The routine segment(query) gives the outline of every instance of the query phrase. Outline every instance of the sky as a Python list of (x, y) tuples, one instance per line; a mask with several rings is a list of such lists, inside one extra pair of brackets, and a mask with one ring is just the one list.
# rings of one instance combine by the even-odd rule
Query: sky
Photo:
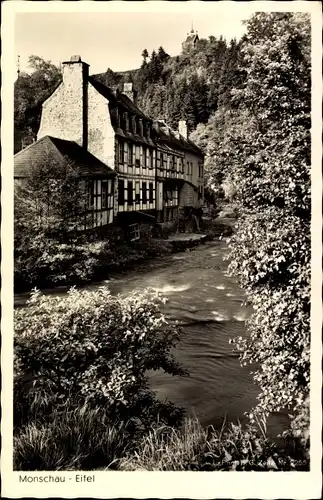
[[(14, 34), (15, 54), (16, 62), (20, 55), (20, 71), (28, 71), (28, 56), (37, 55), (57, 65), (64, 61), (69, 60), (71, 55), (81, 55), (82, 60), (90, 64), (90, 74), (103, 72), (110, 68), (115, 71), (120, 71), (138, 68), (142, 61), (141, 53), (145, 47), (149, 52), (162, 46), (170, 56), (178, 55), (181, 51), (181, 45), (193, 25), (202, 39), (212, 35), (218, 37), (222, 34), (226, 39), (239, 38), (245, 29), (241, 21), (250, 15), (245, 9), (233, 8), (220, 9), (218, 3), (194, 2), (133, 2), (139, 6), (136, 10), (131, 2), (106, 2), (105, 7), (109, 7), (113, 4), (119, 5), (104, 12), (83, 11), (71, 12), (20, 12), (15, 15)], [(95, 1), (96, 5), (103, 5)], [(151, 4), (156, 5), (153, 10)], [(52, 2), (46, 2), (49, 6)]]

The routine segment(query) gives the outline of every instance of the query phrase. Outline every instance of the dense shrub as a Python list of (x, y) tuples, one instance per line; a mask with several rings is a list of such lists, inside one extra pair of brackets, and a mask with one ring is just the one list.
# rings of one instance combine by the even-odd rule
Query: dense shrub
[(138, 424), (144, 427), (160, 413), (162, 421), (175, 424), (182, 414), (171, 405), (158, 402), (148, 387), (147, 370), (161, 369), (173, 375), (180, 375), (184, 372), (171, 353), (171, 349), (180, 337), (176, 325), (170, 325), (159, 311), (159, 306), (163, 299), (150, 290), (124, 297), (120, 296), (113, 297), (107, 288), (102, 287), (95, 291), (78, 291), (72, 288), (66, 297), (45, 296), (36, 291), (32, 295), (26, 307), (15, 312), (15, 352), (16, 360), (15, 389), (17, 397), (16, 414), (17, 425), (28, 422), (29, 411), (37, 406), (37, 419), (55, 409), (63, 408), (67, 400), (72, 408), (84, 404), (90, 407), (103, 406), (110, 418), (137, 419)]
[(42, 286), (49, 286), (57, 284), (81, 283), (89, 280), (94, 277), (104, 258), (109, 257), (109, 252), (103, 243), (80, 242), (76, 244), (65, 243), (61, 243), (54, 239), (48, 238), (41, 231), (37, 234), (29, 238), (25, 238), (23, 244), (17, 244), (15, 248), (15, 281), (17, 288), (21, 287), (25, 287), (29, 288), (35, 285)]

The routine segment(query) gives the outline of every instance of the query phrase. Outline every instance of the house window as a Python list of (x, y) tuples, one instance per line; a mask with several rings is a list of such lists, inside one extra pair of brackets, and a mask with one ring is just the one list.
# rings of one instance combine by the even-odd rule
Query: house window
[(113, 221), (113, 193), (112, 191), (113, 183), (111, 179), (94, 179), (88, 183), (89, 191), (89, 198), (88, 215), (85, 219), (85, 227), (95, 227), (105, 225)]
[(136, 204), (140, 204), (140, 182), (138, 181), (136, 181), (135, 186), (135, 202)]
[(143, 204), (146, 204), (147, 202), (147, 184), (148, 183), (144, 182), (142, 184), (142, 200)]
[(153, 169), (154, 165), (153, 164), (153, 150), (151, 149), (149, 149), (149, 168), (152, 169)]
[(153, 183), (149, 183), (149, 202), (150, 204), (154, 202), (153, 191)]
[(160, 169), (163, 170), (164, 164), (164, 155), (161, 151), (160, 156)]
[[(105, 187), (103, 183), (102, 184), (102, 190), (104, 189), (105, 192), (106, 206), (107, 209), (113, 209), (113, 191), (114, 181), (110, 180), (109, 180), (105, 183)], [(103, 205), (102, 208), (104, 208)]]
[(128, 197), (128, 205), (133, 205), (133, 183), (132, 181), (128, 181), (127, 191)]
[(133, 164), (133, 145), (132, 143), (128, 143), (128, 166), (132, 166)]
[(146, 168), (147, 166), (147, 159), (148, 161), (147, 154), (147, 150), (145, 146), (143, 146), (142, 154), (143, 156), (143, 167)]
[(91, 200), (90, 204), (93, 210), (100, 210), (101, 208), (101, 180), (93, 180), (91, 192)]
[(140, 231), (139, 224), (135, 223), (137, 224), (133, 224), (129, 225), (129, 237), (130, 241), (134, 241), (140, 239)]
[(125, 198), (124, 197), (124, 180), (119, 180), (118, 185), (118, 204), (120, 205), (124, 205)]
[(124, 143), (121, 141), (119, 141), (119, 147), (118, 151), (119, 163), (124, 163)]
[(163, 164), (164, 170), (167, 170), (168, 166), (168, 155), (166, 154), (164, 154), (164, 166)]
[(150, 138), (150, 123), (146, 123), (146, 134), (147, 138)]
[(140, 146), (137, 146), (136, 144), (135, 149), (135, 164), (136, 168), (139, 168), (140, 166)]
[(143, 123), (142, 119), (139, 119), (139, 133), (142, 137), (143, 135)]
[(132, 125), (132, 131), (135, 135), (137, 132), (137, 128), (136, 117), (134, 116), (132, 116), (132, 121), (131, 119)]
[(123, 115), (124, 125), (125, 130), (128, 131), (129, 131), (129, 117), (127, 112), (126, 111)]
[(107, 180), (102, 180), (101, 184), (102, 194), (102, 198), (101, 205), (102, 209), (110, 208), (108, 206), (108, 197), (109, 195), (108, 184)]
[(172, 158), (172, 171), (175, 171), (176, 169), (176, 163), (177, 159), (174, 155)]

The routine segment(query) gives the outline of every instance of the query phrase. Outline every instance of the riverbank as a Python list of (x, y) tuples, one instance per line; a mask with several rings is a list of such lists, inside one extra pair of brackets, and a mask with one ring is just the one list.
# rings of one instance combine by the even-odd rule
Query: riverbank
[(113, 241), (98, 241), (85, 243), (72, 248), (62, 245), (57, 249), (56, 254), (54, 249), (50, 260), (41, 266), (39, 271), (33, 269), (25, 272), (25, 276), (31, 277), (32, 271), (36, 277), (28, 282), (24, 278), (19, 276), (19, 272), (15, 273), (15, 293), (25, 293), (35, 287), (44, 290), (55, 287), (62, 287), (75, 285), (80, 286), (87, 285), (94, 281), (103, 280), (130, 271), (147, 263), (167, 255), (195, 247), (213, 239), (229, 236), (232, 232), (232, 227), (234, 220), (219, 218), (215, 220), (204, 218), (201, 225), (201, 233), (177, 233), (175, 238), (171, 236), (167, 239), (161, 239), (146, 237), (134, 242), (127, 242), (122, 239)]
[[(153, 389), (149, 383), (150, 371), (162, 370), (178, 386), (192, 378), (195, 395), (209, 403), (220, 416), (216, 396), (222, 397), (221, 388), (228, 394), (231, 385), (230, 377), (220, 374), (216, 385), (209, 356), (205, 350), (206, 337), (200, 324), (193, 352), (195, 365), (202, 361), (209, 384), (209, 397), (204, 393), (205, 379), (200, 387), (195, 382), (194, 366), (188, 368), (179, 355), (173, 356), (171, 348), (178, 347), (177, 326), (163, 315), (163, 300), (159, 300), (152, 290), (138, 290), (129, 295), (112, 294), (108, 288), (101, 286), (93, 290), (73, 290), (61, 296), (34, 294), (32, 302), (15, 313), (14, 466), (14, 470), (186, 470), (197, 471), (240, 470), (308, 470), (308, 460), (297, 439), (284, 439), (279, 445), (267, 434), (266, 423), (256, 421), (256, 425), (222, 420), (222, 429), (203, 425), (200, 418), (190, 418), (178, 402)], [(216, 329), (211, 333), (212, 347), (220, 354), (218, 342), (225, 332), (215, 338)], [(197, 290), (200, 284), (192, 277), (195, 284), (194, 297), (197, 315), (200, 311)], [(218, 367), (223, 364), (223, 356), (210, 356)], [(203, 252), (199, 249), (189, 254), (189, 259), (196, 261), (196, 254)], [(181, 385), (180, 392), (188, 399), (187, 385)], [(219, 246), (209, 244), (209, 255)], [(201, 341), (204, 346), (203, 351), (198, 346)], [(225, 406), (227, 412), (230, 405), (227, 400)], [(190, 377), (185, 376), (187, 367)], [(182, 301), (187, 303), (187, 294)], [(201, 265), (198, 272), (204, 271)]]
[(148, 432), (130, 431), (131, 422), (124, 424), (111, 422), (105, 412), (98, 408), (94, 410), (80, 408), (80, 409), (56, 415), (57, 419), (46, 423), (31, 422), (20, 434), (14, 436), (14, 470), (35, 471), (61, 470), (122, 471), (264, 471), (309, 471), (309, 456), (308, 449), (304, 448), (299, 439), (291, 436), (281, 441), (279, 447), (275, 441), (268, 438), (261, 428), (254, 426), (242, 426), (239, 422), (223, 427), (219, 432), (211, 427), (204, 428), (197, 419), (186, 419), (180, 428), (164, 425), (157, 422), (151, 426)]
[[(48, 295), (40, 309), (41, 316), (38, 321), (36, 311), (20, 310), (23, 317), (22, 331), (36, 335), (32, 345), (23, 345), (23, 360), (29, 370), (32, 363), (46, 363), (46, 357), (53, 356), (56, 361), (49, 364), (65, 374), (68, 369), (73, 376), (83, 364), (75, 362), (76, 348), (81, 356), (86, 356), (91, 367), (104, 358), (95, 352), (93, 346), (102, 346), (99, 335), (113, 336), (113, 342), (105, 356), (116, 360), (115, 351), (119, 349), (115, 341), (116, 334), (128, 342), (130, 332), (136, 332), (138, 322), (142, 333), (142, 321), (137, 314), (125, 315), (125, 323), (118, 317), (113, 325), (106, 323), (112, 312), (106, 309), (111, 300), (121, 300), (125, 308), (129, 308), (129, 297), (144, 290), (157, 291), (168, 300), (166, 304), (161, 303), (160, 311), (172, 327), (176, 320), (181, 327), (182, 335), (174, 353), (176, 359), (191, 376), (172, 376), (159, 370), (147, 373), (147, 383), (159, 402), (170, 401), (178, 408), (184, 408), (187, 418), (181, 426), (166, 424), (154, 415), (147, 429), (133, 427), (137, 420), (116, 421), (106, 412), (104, 404), (92, 409), (81, 406), (79, 385), (77, 389), (76, 407), (71, 407), (68, 397), (62, 405), (52, 404), (53, 413), (47, 410), (41, 419), (43, 408), (57, 392), (51, 393), (45, 398), (36, 392), (32, 406), (28, 400), (23, 414), (33, 408), (27, 427), (16, 424), (15, 437), (15, 469), (24, 470), (55, 470), (60, 467), (77, 470), (201, 470), (306, 470), (309, 462), (287, 450), (288, 441), (277, 443), (276, 435), (288, 427), (288, 421), (273, 428), (269, 420), (263, 435), (259, 429), (250, 430), (244, 413), (254, 406), (258, 392), (252, 381), (248, 368), (241, 367), (229, 344), (229, 338), (245, 334), (244, 322), (248, 313), (241, 304), (245, 297), (233, 278), (226, 275), (227, 263), (223, 261), (227, 244), (219, 238), (196, 248), (191, 252), (171, 253), (158, 261), (144, 262), (133, 271), (114, 279), (98, 282), (74, 292), (73, 299), (68, 291), (54, 290), (52, 300)], [(147, 349), (141, 350), (138, 359), (141, 363), (150, 352), (149, 334)], [(55, 314), (56, 309), (67, 314), (65, 322)], [(96, 298), (96, 293), (107, 293), (100, 304)], [(166, 410), (167, 418), (175, 415), (173, 406)], [(88, 336), (79, 346), (79, 334)], [(26, 346), (31, 354), (26, 363)], [(147, 400), (147, 412), (154, 406)], [(49, 321), (54, 327), (43, 328)], [(93, 350), (81, 348), (85, 345), (92, 346)], [(95, 387), (92, 374), (90, 388)], [(296, 447), (297, 441), (291, 440), (291, 445)], [(55, 349), (48, 349), (47, 345), (54, 345)], [(142, 308), (138, 302), (138, 314)], [(24, 334), (21, 341), (27, 341)], [(50, 341), (47, 335), (55, 337)], [(56, 376), (52, 382), (58, 383)]]

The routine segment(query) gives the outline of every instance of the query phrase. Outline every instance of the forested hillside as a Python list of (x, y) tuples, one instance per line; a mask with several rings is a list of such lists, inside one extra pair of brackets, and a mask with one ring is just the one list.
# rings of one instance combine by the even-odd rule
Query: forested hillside
[(206, 123), (213, 112), (217, 110), (220, 104), (228, 102), (228, 97), (232, 89), (240, 85), (245, 74), (239, 70), (239, 63), (242, 43), (232, 39), (229, 43), (223, 38), (216, 39), (213, 35), (207, 39), (199, 39), (195, 46), (189, 49), (184, 49), (181, 54), (176, 57), (170, 57), (161, 46), (149, 55), (145, 48), (142, 53), (143, 61), (141, 67), (137, 70), (120, 73), (115, 73), (110, 69), (95, 77), (109, 86), (117, 86), (121, 90), (124, 82), (133, 82), (137, 95), (138, 104), (147, 114), (156, 119), (165, 119), (173, 128), (177, 128), (178, 121), (182, 119), (187, 120), (190, 131), (194, 130), (199, 123)]
[[(221, 103), (228, 103), (231, 89), (239, 87), (245, 75), (239, 68), (242, 41), (238, 42), (234, 40), (227, 42), (224, 38), (211, 36), (207, 39), (199, 39), (195, 47), (183, 50), (177, 57), (170, 57), (162, 47), (150, 54), (144, 49), (142, 53), (143, 60), (140, 69), (115, 74), (111, 68), (95, 77), (109, 86), (122, 89), (124, 82), (133, 82), (139, 106), (151, 117), (157, 119), (165, 119), (172, 127), (177, 128), (179, 119), (187, 119), (190, 132), (194, 130), (199, 123), (207, 123), (210, 115), (216, 111)], [(21, 73), (15, 84), (15, 152), (34, 139), (38, 132), (42, 102), (50, 95), (61, 79), (61, 71), (49, 61), (45, 61), (37, 56), (31, 56), (29, 61), (32, 74)]]

